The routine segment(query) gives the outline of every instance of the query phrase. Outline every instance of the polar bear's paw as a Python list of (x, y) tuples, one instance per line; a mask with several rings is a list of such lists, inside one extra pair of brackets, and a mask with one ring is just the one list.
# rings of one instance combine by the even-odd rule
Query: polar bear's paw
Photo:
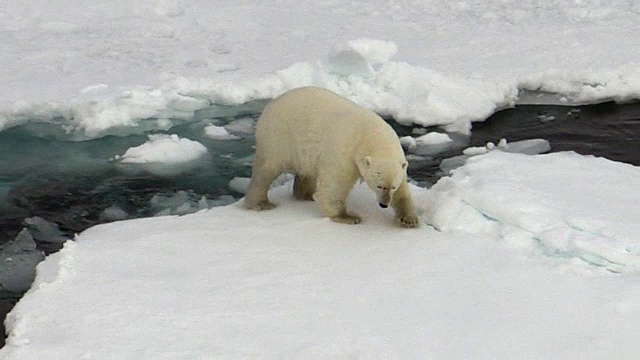
[(400, 225), (401, 225), (408, 228), (413, 228), (418, 227), (420, 223), (419, 219), (417, 215), (405, 215), (407, 216), (397, 217), (396, 219)]
[(249, 209), (261, 211), (264, 210), (268, 210), (272, 209), (276, 207), (276, 205), (268, 201), (264, 201), (253, 204), (247, 203), (245, 200), (245, 207)]
[(363, 220), (359, 217), (354, 215), (346, 214), (342, 214), (344, 215), (336, 216), (332, 217), (331, 219), (336, 222), (353, 225), (354, 224), (358, 224)]

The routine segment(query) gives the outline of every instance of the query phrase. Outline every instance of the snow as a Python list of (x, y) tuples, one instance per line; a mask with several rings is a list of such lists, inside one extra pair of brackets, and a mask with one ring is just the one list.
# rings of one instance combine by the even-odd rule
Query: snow
[(344, 76), (357, 76), (366, 78), (375, 76), (376, 70), (374, 67), (382, 65), (388, 62), (397, 53), (398, 49), (397, 45), (393, 42), (374, 39), (359, 39), (350, 41), (345, 44), (339, 44), (335, 46), (327, 61), (327, 66), (329, 72)]
[[(571, 153), (534, 155), (548, 151), (548, 141), (537, 139), (516, 143), (501, 142), (467, 150), (464, 155), (441, 164), (449, 175), (429, 189), (411, 187), (424, 224), (416, 230), (395, 227), (392, 212), (379, 209), (366, 185), (356, 185), (347, 206), (363, 217), (363, 224), (348, 226), (323, 219), (315, 203), (291, 200), (291, 180), (270, 190), (277, 209), (264, 212), (247, 211), (231, 197), (196, 198), (185, 192), (156, 196), (149, 205), (158, 217), (113, 222), (86, 230), (38, 265), (35, 283), (7, 317), (8, 344), (0, 350), (2, 359), (69, 358), (343, 357), (456, 358), (638, 358), (640, 323), (639, 167)], [(96, 2), (79, 0), (0, 2), (0, 131), (32, 121), (59, 127), (61, 140), (83, 140), (111, 135), (150, 134), (148, 141), (112, 159), (120, 168), (169, 176), (195, 170), (208, 153), (202, 143), (168, 134), (174, 126), (225, 117), (232, 121), (222, 128), (230, 135), (243, 136), (254, 132), (253, 115), (270, 99), (291, 88), (306, 85), (324, 86), (403, 124), (441, 125), (445, 131), (467, 133), (473, 121), (482, 121), (498, 109), (520, 103), (549, 102), (571, 104), (640, 99), (638, 48), (640, 6), (637, 1), (558, 0), (520, 1), (338, 1), (278, 0), (267, 2), (186, 0)], [(0, 251), (3, 269), (21, 268), (19, 283), (0, 272), (2, 286), (17, 291), (31, 280), (33, 264), (41, 260), (30, 233), (25, 232)], [(102, 215), (110, 221), (128, 217), (116, 203)], [(247, 178), (237, 178), (237, 191), (245, 189)]]
[[(436, 223), (441, 231), (425, 225), (415, 230), (395, 227), (392, 212), (377, 208), (373, 194), (362, 184), (357, 185), (347, 205), (365, 219), (361, 225), (347, 226), (322, 218), (315, 204), (291, 199), (291, 182), (270, 191), (277, 208), (263, 213), (246, 210), (239, 203), (180, 217), (173, 216), (112, 223), (91, 228), (39, 265), (35, 284), (6, 319), (10, 334), (0, 355), (9, 358), (95, 358), (289, 357), (382, 356), (452, 358), (484, 357), (505, 358), (523, 354), (531, 358), (633, 358), (638, 352), (636, 337), (639, 321), (638, 252), (624, 252), (623, 242), (631, 246), (636, 232), (639, 168), (564, 152), (543, 157), (495, 152), (478, 157), (430, 191), (412, 187), (423, 221)], [(549, 196), (539, 195), (540, 187), (567, 175), (565, 167), (609, 170), (603, 179), (576, 186), (571, 177)], [(569, 249), (551, 248), (547, 239), (540, 251), (531, 238), (555, 226), (558, 231), (574, 232)], [(614, 193), (596, 181), (609, 181), (616, 173), (622, 176)], [(583, 252), (614, 260), (618, 265), (595, 263)], [(460, 211), (450, 212), (451, 202), (474, 201)], [(594, 246), (583, 248), (588, 236), (600, 236)], [(542, 181), (521, 175), (526, 172), (540, 173)], [(448, 187), (452, 199), (441, 195)]]
[(569, 258), (576, 258), (613, 271), (640, 271), (640, 208), (634, 205), (640, 198), (629, 191), (640, 186), (640, 169), (631, 165), (614, 162), (601, 158), (582, 156), (572, 153), (556, 153), (538, 156), (492, 151), (486, 155), (470, 158), (463, 167), (454, 171), (451, 177), (442, 179), (430, 190), (428, 202), (436, 205), (427, 209), (428, 221), (442, 231), (460, 230), (488, 234), (522, 246), (539, 248), (545, 254)]
[(279, 0), (266, 4), (249, 2), (192, 0), (179, 2), (150, 0), (96, 4), (82, 0), (50, 2), (48, 7), (35, 0), (16, 2), (2, 0), (0, 17), (3, 57), (0, 61), (0, 130), (30, 121), (56, 124), (74, 140), (168, 129), (191, 120), (198, 111), (272, 98), (290, 88), (306, 85), (325, 86), (404, 124), (445, 125), (449, 131), (468, 132), (471, 121), (481, 121), (500, 108), (536, 100), (536, 93), (551, 94), (547, 99), (566, 104), (588, 103), (609, 100), (624, 101), (640, 98), (640, 79), (636, 35), (640, 30), (638, 2), (619, 0), (604, 3), (599, 1), (545, 0), (525, 2), (490, 0), (480, 2), (372, 1), (365, 4), (352, 2)]

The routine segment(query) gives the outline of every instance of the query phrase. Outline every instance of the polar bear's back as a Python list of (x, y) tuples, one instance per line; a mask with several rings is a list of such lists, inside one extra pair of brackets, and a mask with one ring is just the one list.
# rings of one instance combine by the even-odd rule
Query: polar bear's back
[(265, 109), (258, 120), (256, 132), (256, 152), (263, 155), (265, 160), (280, 164), (282, 171), (294, 171), (300, 174), (316, 175), (319, 164), (324, 161), (352, 161), (363, 138), (375, 133), (374, 138), (382, 136), (393, 137), (397, 143), (397, 137), (389, 125), (376, 114), (328, 90), (314, 87), (305, 87), (289, 91), (272, 101)]

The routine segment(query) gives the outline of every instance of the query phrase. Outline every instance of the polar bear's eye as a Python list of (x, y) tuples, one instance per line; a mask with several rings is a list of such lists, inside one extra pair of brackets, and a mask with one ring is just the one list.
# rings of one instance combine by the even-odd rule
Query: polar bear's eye
[(382, 185), (377, 185), (378, 190), (379, 189), (382, 189)]

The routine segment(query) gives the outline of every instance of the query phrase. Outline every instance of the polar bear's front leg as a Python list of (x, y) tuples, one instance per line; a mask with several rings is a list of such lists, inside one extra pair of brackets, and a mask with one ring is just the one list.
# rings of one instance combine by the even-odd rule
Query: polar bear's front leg
[(406, 227), (419, 227), (419, 219), (416, 213), (415, 207), (411, 197), (409, 186), (406, 182), (403, 182), (393, 196), (391, 206), (395, 209), (396, 220), (402, 225)]
[(361, 222), (361, 218), (353, 214), (349, 214), (346, 210), (346, 199), (349, 193), (356, 181), (358, 177), (350, 176), (343, 176), (331, 177), (327, 175), (320, 175), (317, 185), (317, 190), (313, 196), (314, 200), (318, 203), (325, 216), (329, 217), (336, 222), (350, 224), (357, 224)]

